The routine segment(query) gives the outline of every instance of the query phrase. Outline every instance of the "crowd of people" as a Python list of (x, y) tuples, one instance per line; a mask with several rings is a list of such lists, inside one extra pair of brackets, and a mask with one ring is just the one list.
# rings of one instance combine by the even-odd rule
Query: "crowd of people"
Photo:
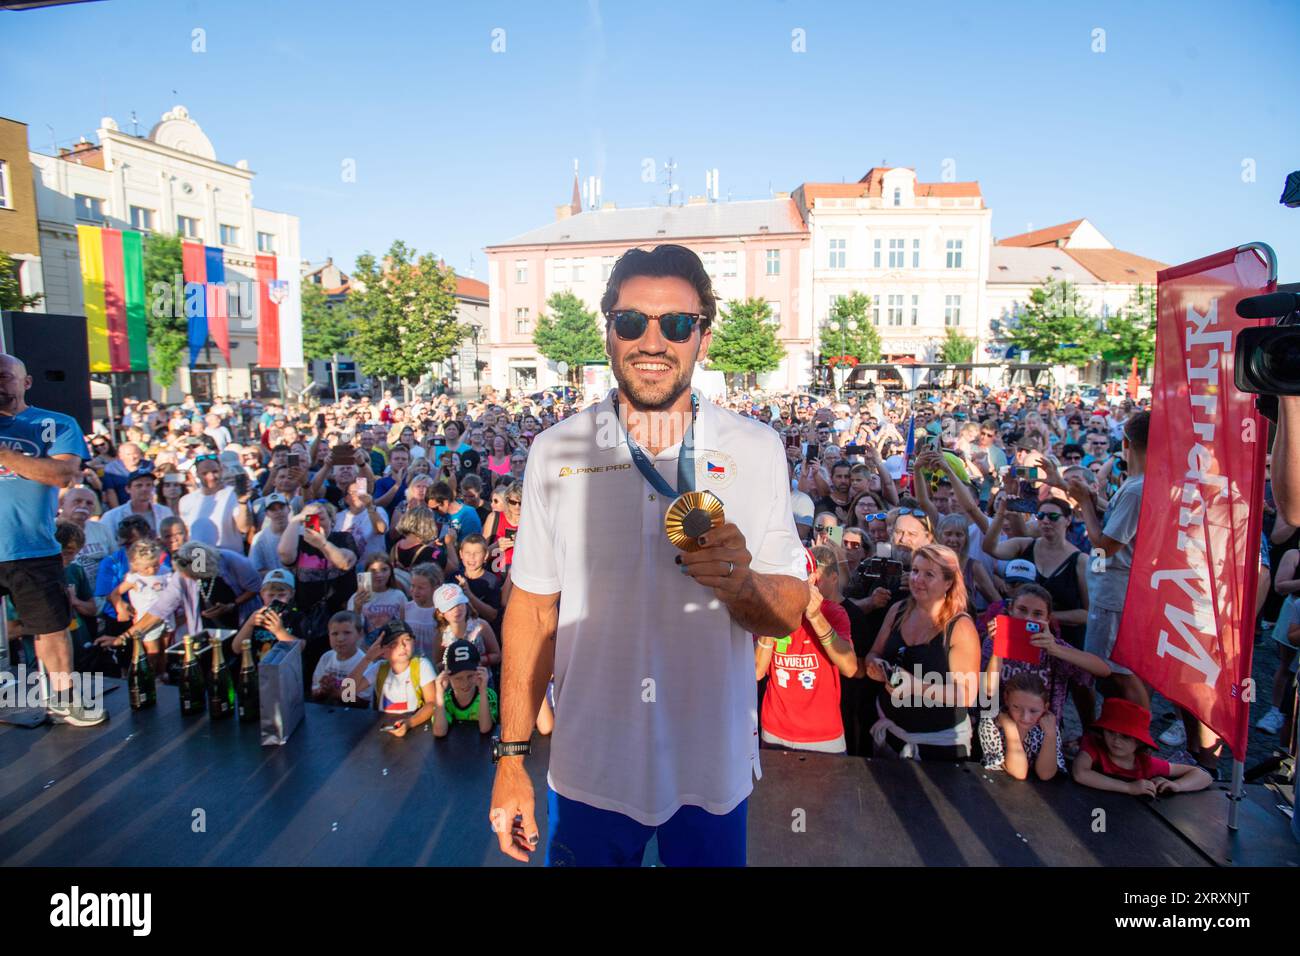
[[(1155, 757), (1148, 686), (1112, 659), (1136, 531), (1150, 418), (1144, 401), (971, 386), (927, 393), (863, 392), (848, 398), (734, 391), (720, 405), (774, 428), (785, 447), (796, 529), (807, 549), (808, 601), (800, 628), (789, 634), (754, 634), (762, 746), (856, 755), (975, 761), (1020, 779), (1070, 773), (1080, 784), (1141, 794), (1202, 788), (1214, 778), (1221, 743), (1188, 714), (1161, 737), (1187, 754), (1180, 764)], [(127, 400), (115, 436), (102, 429), (86, 436), (86, 456), (58, 491), (57, 538), (67, 595), (74, 670), (124, 674), (138, 637), (162, 680), (169, 679), (165, 649), (187, 633), (223, 634), (232, 668), (251, 640), (256, 661), (274, 641), (302, 641), (305, 691), (312, 700), (379, 709), (397, 736), (426, 724), (439, 736), (461, 721), (491, 732), (497, 720), (503, 621), (530, 446), (539, 433), (586, 407), (551, 394), (536, 401), (488, 392), (481, 399), (401, 401), (390, 393), (321, 407), (217, 400), (208, 406)], [(1293, 595), (1300, 591), (1300, 532), (1275, 516), (1270, 505), (1267, 533), (1277, 579), (1263, 578), (1261, 611), (1289, 634)], [(1295, 654), (1287, 643), (1263, 731), (1285, 732)], [(39, 622), (24, 620), (11, 605), (8, 629), (14, 661), (35, 666)], [(1002, 656), (998, 630), (1031, 630), (1032, 655)], [(549, 695), (537, 722), (544, 733), (553, 719)]]

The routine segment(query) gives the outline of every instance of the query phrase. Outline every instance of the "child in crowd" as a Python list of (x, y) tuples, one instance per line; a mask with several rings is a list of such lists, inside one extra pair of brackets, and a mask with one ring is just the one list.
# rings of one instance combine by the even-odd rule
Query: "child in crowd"
[(1033, 672), (1021, 670), (1012, 674), (1001, 685), (1003, 707), (996, 717), (982, 716), (979, 723), (984, 768), (988, 770), (1004, 770), (1012, 777), (1019, 780), (1027, 780), (1031, 765), (1036, 775), (1043, 780), (1052, 779), (1058, 770), (1066, 770), (1061, 748), (1058, 721), (1049, 708), (1049, 693), (1043, 680)]
[(435, 592), (442, 586), (444, 579), (442, 570), (436, 564), (424, 563), (411, 568), (411, 600), (405, 604), (402, 617), (415, 642), (416, 653), (427, 658), (441, 658), (441, 650), (438, 632), (439, 626), (436, 617), (437, 612), (434, 601)]
[(447, 646), (443, 659), (443, 666), (436, 681), (437, 694), (433, 701), (434, 713), (433, 733), (435, 737), (445, 737), (454, 723), (476, 722), (482, 735), (492, 731), (499, 717), (499, 705), (496, 692), (488, 686), (490, 675), (475, 645), (465, 640), (456, 640)]
[(435, 616), (441, 635), (441, 646), (444, 650), (457, 640), (467, 641), (475, 646), (484, 667), (490, 669), (498, 665), (501, 657), (500, 647), (492, 627), (472, 611), (466, 593), (457, 584), (443, 584), (434, 594)]
[[(987, 620), (988, 636), (982, 643), (987, 699), (996, 699), (999, 682), (1008, 680), (1014, 674), (1023, 672), (1037, 675), (1048, 691), (1048, 711), (1054, 716), (1057, 728), (1061, 728), (1066, 698), (1073, 685), (1090, 691), (1094, 678), (1108, 677), (1111, 671), (1106, 662), (1096, 655), (1075, 648), (1054, 634), (1050, 626), (1052, 611), (1052, 598), (1045, 588), (1035, 583), (1022, 583), (1015, 589), (1002, 612), (1010, 617), (1037, 622), (1043, 629), (1029, 641), (1043, 652), (1040, 663), (1000, 659), (993, 651), (996, 634), (996, 617)], [(1094, 711), (1081, 709), (1085, 723)]]
[[(152, 609), (167, 587), (172, 572), (162, 570), (163, 550), (157, 538), (147, 537), (135, 541), (127, 548), (126, 556), (130, 570), (109, 597), (116, 611), (118, 621), (136, 621)], [(172, 621), (162, 622), (142, 636), (145, 648), (156, 674), (165, 675), (165, 651), (172, 628)]]
[(456, 576), (456, 581), (464, 591), (469, 600), (471, 611), (490, 624), (495, 624), (500, 619), (502, 606), (501, 597), (502, 582), (497, 574), (487, 569), (489, 550), (486, 539), (480, 534), (472, 533), (461, 540), (458, 548), (461, 570)]
[(111, 660), (105, 652), (94, 645), (97, 609), (94, 600), (94, 591), (84, 569), (76, 560), (85, 543), (85, 533), (75, 522), (61, 520), (56, 523), (55, 536), (60, 546), (66, 586), (73, 614), (70, 619), (69, 632), (74, 654), (74, 668), (79, 671), (104, 671), (106, 664), (111, 671)]
[(1149, 733), (1150, 711), (1138, 704), (1116, 697), (1105, 699), (1101, 715), (1093, 724), (1093, 733), (1085, 735), (1072, 769), (1073, 779), (1078, 783), (1098, 789), (1144, 796), (1152, 796), (1201, 790), (1209, 786), (1213, 780), (1208, 772), (1195, 764), (1172, 764), (1151, 753), (1156, 746)]
[(375, 689), (372, 697), (376, 708), (394, 721), (384, 728), (399, 738), (405, 735), (407, 731), (428, 721), (433, 711), (432, 702), (438, 699), (434, 667), (429, 658), (415, 654), (416, 641), (407, 625), (400, 621), (394, 621), (386, 625), (380, 637), (366, 652), (348, 676), (355, 684), (358, 696), (371, 688)]
[(394, 585), (393, 567), (390, 558), (382, 552), (375, 552), (366, 556), (361, 566), (370, 576), (370, 585), (367, 589), (359, 583), (357, 591), (349, 598), (347, 609), (362, 616), (362, 634), (371, 636), (393, 620), (402, 620), (407, 599), (406, 595)]
[(277, 641), (300, 640), (295, 636), (300, 627), (301, 615), (293, 606), (296, 582), (292, 573), (283, 567), (267, 572), (263, 579), (260, 593), (264, 606), (250, 616), (232, 639), (226, 661), (236, 661), (242, 654), (245, 642), (252, 641), (254, 659), (260, 661), (267, 649)]
[(361, 617), (353, 611), (339, 611), (331, 617), (328, 626), (331, 649), (322, 656), (315, 669), (312, 679), (312, 698), (318, 701), (363, 707), (369, 706), (370, 694), (369, 688), (363, 693), (357, 693), (352, 685), (346, 684), (346, 679), (363, 660), (364, 655), (358, 646), (363, 628)]

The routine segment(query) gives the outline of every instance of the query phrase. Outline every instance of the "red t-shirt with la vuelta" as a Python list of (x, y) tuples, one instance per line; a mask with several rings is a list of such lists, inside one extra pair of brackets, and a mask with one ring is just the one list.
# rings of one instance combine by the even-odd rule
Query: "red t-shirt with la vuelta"
[[(778, 638), (769, 663), (767, 687), (763, 698), (761, 722), (763, 730), (774, 736), (793, 743), (819, 743), (835, 740), (844, 734), (840, 708), (840, 673), (804, 617), (798, 629), (787, 638)], [(824, 599), (821, 612), (841, 640), (850, 641), (850, 624), (847, 612), (838, 604)]]

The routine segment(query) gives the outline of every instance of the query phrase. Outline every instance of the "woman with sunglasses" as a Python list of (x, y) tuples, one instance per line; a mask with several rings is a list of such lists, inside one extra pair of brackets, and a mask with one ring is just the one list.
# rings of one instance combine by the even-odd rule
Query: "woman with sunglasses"
[(523, 486), (521, 481), (515, 481), (503, 487), (497, 486), (503, 495), (504, 510), (498, 512), (494, 510), (488, 518), (482, 534), (490, 544), (489, 554), (491, 561), (491, 570), (503, 576), (508, 584), (509, 578), (509, 569), (513, 560), (513, 547), (520, 520)]
[(1081, 649), (1088, 615), (1087, 556), (1066, 539), (1072, 510), (1069, 504), (1053, 497), (1042, 500), (1035, 515), (1038, 535), (1013, 537), (999, 541), (1007, 514), (1007, 499), (1005, 495), (999, 499), (996, 514), (981, 543), (985, 552), (998, 560), (1011, 560), (1024, 557), (1032, 560), (1037, 570), (1037, 583), (1048, 591), (1053, 599), (1054, 619), (1060, 627), (1063, 639), (1072, 646)]

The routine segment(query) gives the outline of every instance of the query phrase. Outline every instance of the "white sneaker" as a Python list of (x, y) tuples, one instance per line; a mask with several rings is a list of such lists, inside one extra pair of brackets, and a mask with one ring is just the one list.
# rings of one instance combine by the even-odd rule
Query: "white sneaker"
[(1284, 724), (1286, 719), (1284, 714), (1276, 707), (1272, 707), (1255, 725), (1256, 729), (1269, 734), (1276, 734)]
[(1163, 733), (1159, 736), (1158, 740), (1163, 744), (1169, 747), (1179, 747), (1186, 744), (1186, 731), (1181, 719), (1176, 719), (1174, 723)]

